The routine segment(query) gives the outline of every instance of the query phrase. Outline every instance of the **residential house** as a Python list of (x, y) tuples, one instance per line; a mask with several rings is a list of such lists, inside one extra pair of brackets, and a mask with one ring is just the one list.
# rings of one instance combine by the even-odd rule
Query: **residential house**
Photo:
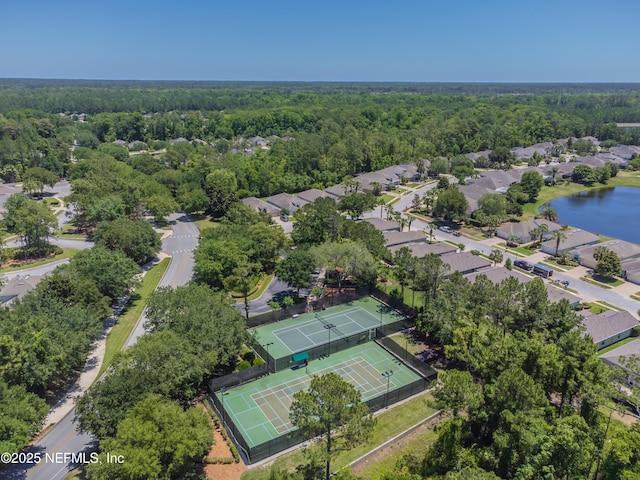
[(401, 226), (399, 223), (375, 217), (371, 218), (365, 218), (361, 220), (372, 224), (375, 228), (381, 232), (401, 232)]
[(640, 326), (640, 322), (628, 311), (622, 311), (610, 310), (599, 314), (588, 314), (582, 319), (582, 324), (585, 328), (585, 333), (591, 336), (596, 344), (599, 350), (625, 339), (632, 335), (632, 332), (635, 327)]
[[(586, 245), (593, 245), (600, 242), (600, 236), (584, 230), (577, 229), (565, 232), (566, 238), (560, 241), (559, 245), (558, 252), (570, 251), (579, 247)], [(556, 246), (557, 240), (551, 239), (542, 243), (541, 247), (541, 251), (554, 256), (556, 252)]]
[(476, 256), (469, 252), (462, 252), (458, 253), (452, 253), (443, 255), (440, 257), (442, 261), (450, 266), (449, 275), (457, 271), (461, 272), (463, 275), (466, 274), (475, 272), (490, 268), (492, 264), (491, 261), (481, 256)]
[(597, 248), (604, 247), (617, 254), (621, 261), (629, 259), (640, 258), (640, 246), (621, 240), (613, 240), (593, 245), (585, 246), (574, 249), (570, 253), (573, 260), (578, 261), (582, 265), (589, 268), (595, 268), (597, 263), (597, 262), (593, 256)]
[(426, 238), (425, 234), (421, 231), (411, 231), (403, 232), (391, 231), (387, 231), (382, 233), (385, 239), (385, 246), (389, 248), (398, 245), (402, 245), (414, 243), (426, 243)]
[(327, 197), (336, 200), (339, 198), (325, 191), (313, 188), (299, 193), (296, 195), (309, 203), (313, 203), (319, 198)]
[(262, 212), (272, 217), (278, 217), (280, 214), (280, 209), (259, 199), (255, 197), (246, 197), (241, 200), (244, 204), (248, 206), (254, 210), (258, 212)]
[(20, 299), (26, 295), (27, 293), (35, 288), (43, 276), (29, 275), (25, 275), (23, 276), (19, 275), (8, 281), (8, 282), (0, 291), (0, 305), (5, 306), (10, 306), (16, 299)]
[(640, 259), (636, 258), (632, 258), (621, 261), (622, 273), (622, 277), (628, 281), (633, 283), (640, 284)]
[(265, 201), (270, 204), (274, 206), (290, 215), (304, 205), (310, 203), (300, 198), (290, 194), (286, 193), (280, 193), (266, 198)]
[(390, 253), (395, 254), (400, 248), (406, 247), (410, 249), (414, 257), (418, 258), (422, 258), (430, 254), (440, 256), (451, 253), (456, 253), (459, 249), (455, 246), (445, 242), (439, 242), (430, 244), (425, 242), (418, 242), (420, 243), (399, 244), (389, 247)]
[(508, 223), (500, 227), (496, 231), (496, 236), (506, 240), (512, 235), (517, 235), (521, 240), (523, 244), (533, 240), (529, 232), (543, 224), (547, 226), (548, 232), (544, 235), (548, 237), (552, 233), (561, 230), (562, 228), (561, 224), (544, 219), (535, 219), (530, 221), (515, 223)]
[(635, 339), (609, 351), (599, 356), (599, 358), (612, 368), (616, 369), (620, 369), (625, 372), (627, 383), (630, 385), (635, 385), (640, 382), (640, 378), (634, 376), (629, 374), (627, 366), (624, 363), (624, 359), (633, 356), (640, 357), (640, 339)]

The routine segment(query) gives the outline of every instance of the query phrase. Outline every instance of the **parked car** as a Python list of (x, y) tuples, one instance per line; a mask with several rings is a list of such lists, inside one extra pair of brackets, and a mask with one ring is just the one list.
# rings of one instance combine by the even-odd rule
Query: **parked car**
[(513, 265), (527, 271), (532, 271), (534, 266), (524, 260), (518, 259), (513, 262)]
[(453, 231), (451, 227), (445, 226), (441, 226), (440, 225), (439, 230), (449, 234), (453, 233)]
[(455, 231), (453, 231), (453, 235), (457, 237), (460, 237), (461, 235), (461, 233), (457, 230)]

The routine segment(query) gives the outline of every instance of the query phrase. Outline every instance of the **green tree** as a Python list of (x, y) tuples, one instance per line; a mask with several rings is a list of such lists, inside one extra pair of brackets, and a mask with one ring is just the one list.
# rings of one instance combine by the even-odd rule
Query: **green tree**
[(160, 239), (149, 223), (143, 220), (131, 220), (127, 218), (121, 218), (107, 222), (101, 222), (96, 229), (94, 233), (94, 238), (97, 245), (101, 245), (111, 250), (119, 250), (123, 252), (130, 258), (140, 265), (144, 264), (153, 259), (160, 249), (161, 245)]
[(179, 206), (172, 196), (156, 194), (148, 197), (144, 200), (144, 204), (149, 212), (153, 216), (155, 221), (159, 223), (164, 222), (166, 217), (170, 214), (178, 210)]
[(234, 290), (239, 289), (243, 296), (245, 312), (245, 318), (248, 319), (250, 308), (248, 298), (249, 291), (251, 287), (252, 278), (257, 274), (260, 268), (259, 264), (250, 262), (248, 258), (243, 256), (238, 261), (236, 266), (233, 270), (231, 275), (225, 279), (225, 284), (229, 290)]
[(439, 193), (433, 210), (433, 214), (448, 221), (456, 219), (460, 219), (464, 217), (468, 207), (468, 203), (463, 193), (456, 188), (450, 188)]
[(436, 190), (445, 190), (449, 189), (450, 185), (449, 180), (444, 176), (440, 176), (438, 180), (438, 182), (436, 186)]
[(356, 220), (361, 217), (364, 212), (371, 210), (376, 206), (377, 202), (373, 194), (367, 193), (356, 193), (352, 192), (347, 194), (341, 198), (338, 204), (338, 210), (343, 211), (348, 213), (352, 219)]
[(503, 169), (509, 169), (514, 162), (515, 158), (514, 154), (506, 147), (498, 146), (491, 151), (488, 158), (494, 168)]
[(429, 167), (429, 176), (433, 178), (437, 178), (444, 174), (449, 173), (449, 167), (448, 162), (445, 158), (439, 157), (432, 160)]
[(317, 264), (325, 267), (329, 275), (334, 275), (337, 281), (339, 291), (341, 291), (342, 284), (346, 279), (351, 278), (357, 283), (363, 285), (371, 285), (375, 280), (377, 272), (375, 260), (365, 246), (358, 242), (345, 241), (340, 243), (327, 242), (310, 250), (315, 259)]
[(48, 251), (50, 247), (47, 240), (53, 235), (58, 225), (57, 219), (46, 204), (30, 200), (25, 196), (21, 194), (13, 194), (7, 200), (5, 207), (6, 209), (5, 220), (8, 232), (17, 234), (20, 238), (24, 245), (26, 252), (31, 252), (39, 256)]
[(559, 248), (562, 241), (567, 239), (567, 237), (565, 233), (561, 230), (557, 230), (557, 231), (552, 232), (551, 237), (553, 239), (556, 241), (556, 245), (554, 257), (558, 257)]
[(87, 213), (87, 222), (92, 225), (96, 225), (103, 221), (111, 221), (125, 217), (126, 211), (126, 207), (120, 195), (115, 194), (96, 199), (90, 206)]
[(559, 173), (560, 173), (560, 169), (557, 165), (553, 165), (547, 172), (547, 173), (551, 178), (551, 182), (554, 187), (556, 184), (556, 179)]
[(445, 277), (448, 273), (450, 269), (449, 265), (445, 264), (436, 254), (429, 254), (418, 260), (416, 266), (416, 272), (415, 287), (424, 293), (427, 306), (436, 298), (437, 291)]
[(557, 221), (558, 217), (557, 211), (552, 207), (548, 206), (546, 206), (542, 211), (541, 213), (543, 217), (544, 218), (548, 220), (553, 222)]
[(324, 461), (326, 465), (326, 480), (330, 478), (330, 465), (332, 460), (340, 451), (352, 448), (367, 437), (375, 425), (375, 420), (366, 405), (362, 400), (360, 392), (334, 372), (319, 376), (314, 376), (311, 381), (309, 389), (294, 394), (290, 412), (291, 423), (302, 432), (305, 438), (321, 437), (325, 445), (324, 452)]
[(210, 204), (209, 209), (212, 215), (217, 218), (223, 216), (237, 199), (237, 194), (238, 186), (236, 176), (232, 170), (220, 169), (213, 171), (206, 176), (205, 185), (205, 190), (210, 200)]
[(293, 216), (295, 221), (291, 235), (292, 240), (298, 245), (306, 244), (313, 245), (317, 245), (329, 241), (337, 241), (339, 237), (340, 226), (344, 219), (338, 211), (335, 199), (323, 197), (318, 199), (312, 204), (308, 204), (297, 210)]
[(593, 169), (589, 166), (584, 164), (578, 164), (574, 169), (572, 176), (572, 181), (576, 183), (581, 183), (586, 185), (590, 185), (596, 182), (597, 178), (596, 174)]
[(597, 263), (595, 268), (595, 272), (599, 275), (606, 278), (613, 278), (621, 275), (622, 268), (621, 267), (621, 262), (619, 257), (614, 251), (609, 251), (603, 255)]
[(520, 183), (522, 189), (528, 196), (528, 200), (531, 204), (535, 202), (540, 191), (544, 185), (544, 181), (541, 175), (536, 171), (531, 170), (525, 172), (522, 176)]
[[(35, 434), (39, 432), (48, 409), (46, 402), (34, 394), (26, 391), (22, 385), (10, 386), (0, 379), (0, 410), (2, 414), (0, 418), (0, 446), (2, 452), (17, 453), (26, 446)], [(0, 340), (0, 346), (5, 347)]]
[(70, 267), (84, 277), (94, 282), (101, 294), (107, 297), (113, 302), (130, 291), (138, 283), (132, 278), (140, 271), (138, 265), (121, 251), (112, 251), (100, 246), (78, 252), (70, 262)]
[(278, 278), (297, 290), (299, 294), (301, 288), (306, 288), (310, 286), (313, 279), (312, 275), (316, 268), (316, 262), (314, 258), (307, 250), (297, 249), (292, 251), (276, 266), (275, 273)]
[(506, 201), (505, 196), (501, 194), (491, 193), (485, 193), (478, 199), (478, 204), (483, 213), (488, 216), (495, 215), (495, 216), (504, 217), (506, 213)]
[(457, 417), (460, 410), (467, 408), (474, 410), (478, 408), (483, 402), (482, 386), (474, 382), (470, 372), (452, 369), (443, 372), (439, 375), (437, 388), (433, 391), (433, 395), (437, 403), (439, 408), (449, 409), (453, 411), (453, 416)]
[[(200, 409), (193, 407), (185, 410), (178, 404), (164, 399), (159, 395), (149, 395), (137, 404), (119, 424), (114, 436), (103, 439), (100, 444), (99, 461), (87, 467), (86, 472), (89, 479), (95, 480), (156, 478), (161, 479), (182, 479), (195, 476), (195, 463), (203, 458), (207, 453), (214, 439), (209, 420)], [(108, 455), (121, 455), (126, 460), (120, 463), (106, 460)]]
[(490, 254), (489, 259), (494, 263), (494, 267), (497, 263), (501, 263), (503, 261), (504, 255), (503, 257), (503, 252), (497, 249), (493, 249)]
[(42, 167), (33, 167), (26, 169), (23, 175), (24, 184), (29, 184), (28, 189), (33, 192), (39, 192), (40, 196), (42, 196), (44, 190), (44, 186), (49, 186), (53, 188), (59, 180), (59, 176), (52, 172)]
[(393, 274), (398, 281), (401, 287), (401, 298), (404, 298), (404, 289), (415, 276), (415, 269), (416, 259), (413, 255), (411, 249), (407, 247), (402, 247), (394, 253), (392, 260), (395, 266), (393, 270)]

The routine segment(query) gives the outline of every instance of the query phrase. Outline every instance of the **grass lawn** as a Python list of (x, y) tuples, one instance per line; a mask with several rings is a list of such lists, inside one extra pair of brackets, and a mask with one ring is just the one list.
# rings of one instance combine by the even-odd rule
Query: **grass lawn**
[(629, 343), (637, 338), (638, 337), (629, 337), (627, 338), (622, 340), (603, 349), (598, 351), (597, 355), (600, 356), (614, 349)]
[(392, 205), (399, 201), (402, 197), (396, 197), (396, 198), (389, 202), (388, 205)]
[(212, 218), (208, 216), (198, 215), (192, 215), (195, 220), (194, 222), (199, 230), (201, 231), (207, 228), (215, 228), (219, 226), (219, 222), (211, 219)]
[(81, 250), (71, 249), (63, 249), (63, 253), (49, 258), (39, 260), (35, 260), (31, 262), (22, 265), (0, 268), (0, 273), (3, 273), (17, 271), (37, 267), (65, 259), (70, 258), (77, 254)]
[[(425, 393), (377, 415), (377, 423), (367, 441), (350, 450), (341, 452), (331, 465), (332, 471), (337, 471), (368, 452), (431, 415), (436, 410), (428, 405), (432, 399), (430, 393)], [(301, 448), (291, 452), (278, 457), (274, 462), (273, 467), (294, 471), (296, 466), (306, 463), (306, 458)], [(247, 470), (242, 476), (242, 480), (268, 480), (271, 466)]]
[(610, 287), (618, 286), (624, 284), (624, 281), (614, 278), (608, 278), (597, 275), (587, 275), (587, 277), (594, 282)]
[[(414, 291), (408, 287), (405, 287), (404, 292), (403, 302), (407, 305), (417, 309), (425, 304), (424, 299), (424, 293), (419, 291)], [(378, 284), (378, 288), (389, 294), (396, 288), (399, 294), (401, 288), (398, 282), (393, 277), (391, 272), (388, 277), (388, 284)]]
[(152, 267), (143, 277), (140, 287), (136, 290), (122, 313), (118, 318), (117, 324), (114, 326), (107, 336), (104, 360), (97, 378), (101, 376), (111, 363), (115, 354), (121, 351), (125, 343), (143, 312), (149, 298), (157, 286), (169, 265), (170, 259), (164, 259), (158, 264)]
[(380, 198), (383, 203), (387, 204), (392, 200), (396, 199), (397, 197), (393, 195), (387, 194), (383, 194)]
[(510, 251), (513, 251), (525, 256), (529, 256), (534, 254), (535, 252), (526, 247), (520, 246), (518, 247), (508, 247)]
[(70, 239), (85, 240), (89, 237), (85, 234), (80, 234), (71, 232), (76, 229), (75, 226), (71, 225), (72, 224), (68, 224), (63, 226), (61, 230), (61, 237), (65, 239)]
[(544, 260), (546, 261), (539, 262), (542, 264), (552, 268), (555, 270), (563, 272), (567, 271), (567, 267), (566, 266), (562, 266), (553, 261), (549, 260)]
[(610, 309), (618, 311), (625, 311), (625, 309), (619, 307), (611, 304), (607, 302), (600, 300), (599, 300), (596, 302), (607, 307)]
[(593, 280), (590, 276), (584, 276), (586, 277), (581, 277), (580, 279), (588, 283), (590, 283), (605, 289), (609, 289), (613, 288), (609, 286)]
[[(261, 278), (256, 285), (255, 289), (248, 295), (248, 301), (252, 301), (260, 297), (261, 295), (268, 286), (273, 279), (275, 275), (271, 274), (270, 275), (266, 275)], [(244, 302), (244, 298), (241, 293), (237, 292), (233, 292), (233, 300), (237, 302)]]
[(610, 309), (606, 307), (595, 302), (591, 302), (593, 303), (582, 303), (582, 305), (584, 309), (588, 309), (592, 314), (599, 314), (610, 310)]
[(421, 348), (417, 345), (416, 345), (414, 337), (412, 335), (406, 334), (399, 332), (388, 337), (403, 348), (407, 350), (410, 354), (414, 355), (420, 352)]

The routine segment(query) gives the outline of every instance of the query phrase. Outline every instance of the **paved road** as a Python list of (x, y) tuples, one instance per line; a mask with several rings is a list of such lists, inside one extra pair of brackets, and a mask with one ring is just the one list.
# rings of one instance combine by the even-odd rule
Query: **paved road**
[[(90, 435), (77, 433), (74, 419), (75, 409), (72, 412), (56, 424), (31, 447), (25, 451), (32, 453), (39, 453), (43, 459), (39, 464), (21, 465), (15, 465), (0, 474), (0, 478), (14, 480), (22, 479), (39, 480), (62, 480), (77, 464), (70, 456), (85, 452), (88, 461), (90, 452), (95, 448), (96, 443)], [(177, 214), (169, 218), (175, 235), (163, 241), (163, 250), (172, 254), (172, 261), (159, 285), (169, 285), (173, 287), (187, 283), (191, 278), (193, 266), (192, 251), (198, 243), (198, 229), (186, 216)], [(145, 331), (142, 327), (142, 318), (128, 341), (127, 346), (131, 345)], [(45, 461), (47, 453), (51, 456), (50, 461)]]

